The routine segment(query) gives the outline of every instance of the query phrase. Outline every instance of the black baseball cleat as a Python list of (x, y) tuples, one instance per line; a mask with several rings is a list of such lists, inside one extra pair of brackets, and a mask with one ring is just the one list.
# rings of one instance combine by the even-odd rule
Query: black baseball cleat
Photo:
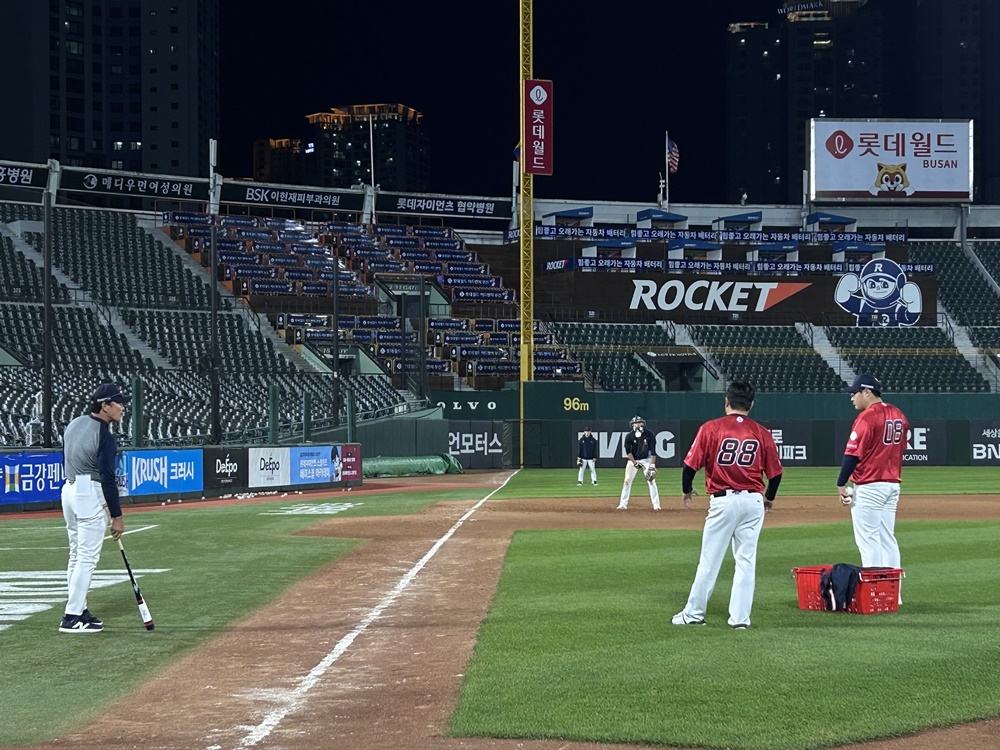
[(735, 630), (746, 630), (750, 628), (750, 625), (747, 623), (742, 623), (738, 624), (732, 625), (730, 627)]
[(64, 633), (88, 633), (101, 632), (103, 629), (103, 625), (86, 622), (79, 616), (68, 615), (63, 617), (59, 628), (59, 632)]
[(95, 625), (99, 626), (103, 626), (103, 620), (98, 617), (93, 615), (89, 610), (90, 609), (85, 609), (81, 615), (80, 614), (80, 619), (86, 623)]
[(577, 481), (577, 486), (582, 486), (582, 482)]

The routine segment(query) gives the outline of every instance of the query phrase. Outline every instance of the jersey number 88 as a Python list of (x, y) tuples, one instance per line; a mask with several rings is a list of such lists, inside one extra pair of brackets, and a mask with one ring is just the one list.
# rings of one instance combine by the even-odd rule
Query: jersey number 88
[(760, 446), (759, 441), (748, 439), (741, 442), (734, 438), (726, 438), (721, 443), (716, 459), (717, 465), (727, 465), (752, 466)]

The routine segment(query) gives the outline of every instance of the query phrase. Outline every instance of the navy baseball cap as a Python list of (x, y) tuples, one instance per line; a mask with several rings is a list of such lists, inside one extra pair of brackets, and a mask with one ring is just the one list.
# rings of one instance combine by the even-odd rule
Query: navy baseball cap
[(867, 388), (876, 391), (881, 391), (881, 385), (879, 380), (870, 374), (859, 374), (854, 378), (853, 382), (842, 390), (843, 393), (849, 393), (853, 394), (863, 389)]
[(92, 398), (93, 402), (98, 403), (112, 401), (123, 405), (127, 404), (131, 401), (131, 397), (123, 393), (121, 389), (118, 385), (111, 383), (106, 383), (97, 387), (93, 393)]
[(586, 426), (585, 428), (584, 426), (584, 431), (591, 431), (591, 427), (590, 426)]

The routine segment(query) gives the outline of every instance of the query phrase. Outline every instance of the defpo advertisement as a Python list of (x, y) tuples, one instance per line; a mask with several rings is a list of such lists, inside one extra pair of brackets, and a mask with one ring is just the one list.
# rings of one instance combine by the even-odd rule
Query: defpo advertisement
[(906, 203), (922, 201), (971, 202), (973, 193), (973, 124), (971, 120), (840, 120), (818, 118), (810, 120), (810, 201), (851, 200)]
[(286, 486), (290, 484), (290, 448), (270, 447), (261, 448), (255, 447), (249, 449), (248, 484), (250, 488), (275, 487)]

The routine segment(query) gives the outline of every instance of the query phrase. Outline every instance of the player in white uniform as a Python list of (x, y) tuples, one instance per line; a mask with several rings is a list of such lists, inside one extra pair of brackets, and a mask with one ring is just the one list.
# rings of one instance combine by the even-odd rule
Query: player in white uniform
[(87, 610), (87, 597), (93, 574), (99, 559), (109, 514), (112, 537), (117, 540), (123, 533), (124, 527), (115, 474), (117, 443), (108, 426), (121, 421), (125, 406), (130, 400), (116, 384), (102, 384), (94, 391), (89, 413), (71, 420), (64, 433), (63, 450), (66, 481), (61, 492), (62, 505), (69, 541), (69, 558), (67, 570), (68, 599), (59, 630), (63, 633), (90, 633), (103, 631), (103, 622)]

